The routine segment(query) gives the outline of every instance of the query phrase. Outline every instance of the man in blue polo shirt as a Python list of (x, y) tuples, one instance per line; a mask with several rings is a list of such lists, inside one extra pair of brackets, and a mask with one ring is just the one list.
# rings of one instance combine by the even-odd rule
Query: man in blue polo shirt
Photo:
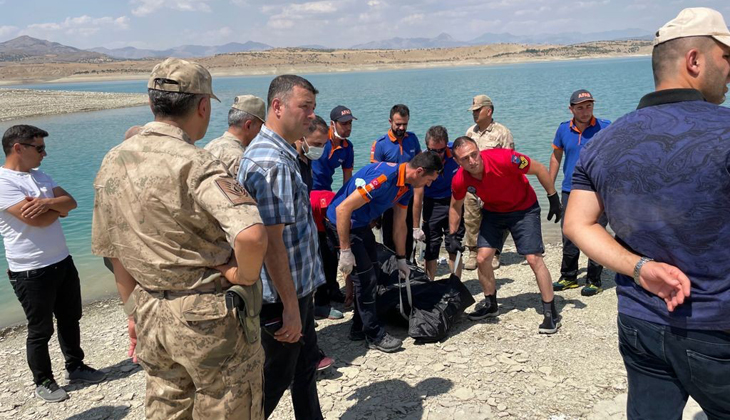
[(325, 145), (323, 154), (319, 159), (312, 162), (312, 169), (314, 185), (313, 190), (321, 190), (332, 191), (333, 175), (338, 167), (342, 167), (343, 177), (343, 185), (347, 183), (352, 176), (354, 161), (354, 149), (352, 144), (348, 139), (351, 133), (353, 120), (358, 120), (352, 114), (350, 109), (341, 105), (339, 105), (330, 112), (330, 119), (329, 140)]
[[(587, 255), (617, 273), (619, 347), (627, 372), (628, 386), (627, 419), (680, 419), (689, 395), (697, 401), (709, 419), (730, 419), (730, 262), (727, 245), (730, 227), (730, 109), (717, 105), (724, 102), (730, 80), (730, 34), (721, 13), (707, 8), (686, 9), (656, 32), (652, 56), (652, 64), (656, 91), (642, 97), (637, 110), (622, 117), (600, 133), (582, 152), (574, 172), (571, 197), (566, 213), (565, 234)], [(597, 221), (604, 211), (616, 235), (614, 239)]]
[[(448, 223), (451, 194), (451, 185), (454, 174), (458, 171), (459, 165), (452, 156), (448, 139), (448, 132), (444, 126), (434, 126), (428, 129), (425, 139), (427, 150), (436, 153), (441, 157), (444, 170), (429, 186), (414, 189), (414, 195), (413, 218), (414, 222), (413, 235), (414, 240), (426, 242), (425, 255), (426, 272), (430, 279), (434, 280), (437, 269), (437, 261), (444, 236), (446, 237), (447, 247), (450, 240)], [(462, 219), (456, 238), (460, 244), (465, 232)], [(457, 254), (449, 254), (452, 267)], [(461, 277), (461, 264), (455, 271), (457, 276)], [(423, 228), (419, 227), (422, 213), (423, 211)]]
[[(389, 121), (390, 129), (387, 134), (374, 141), (371, 150), (371, 163), (380, 162), (402, 163), (410, 161), (414, 156), (421, 152), (421, 148), (419, 140), (413, 132), (407, 131), (410, 115), (409, 108), (403, 104), (396, 104), (391, 108)], [(393, 250), (395, 245), (392, 241), (393, 217), (393, 211), (389, 210), (382, 217), (382, 228), (383, 244)], [(413, 237), (407, 234), (405, 256), (410, 261), (413, 251)], [(410, 231), (414, 227), (412, 215), (413, 203), (408, 204), (407, 227)]]
[[(574, 92), (570, 97), (569, 108), (573, 118), (560, 124), (556, 132), (553, 142), (553, 152), (550, 160), (549, 171), (554, 184), (557, 177), (563, 155), (565, 155), (566, 161), (563, 167), (564, 179), (562, 183), (562, 208), (566, 209), (571, 189), (571, 183), (574, 167), (578, 160), (581, 149), (590, 142), (599, 131), (609, 125), (611, 121), (595, 118), (593, 112), (595, 99), (589, 91), (581, 89)], [(563, 235), (563, 252), (560, 279), (553, 284), (553, 290), (558, 291), (577, 288), (578, 284), (577, 280), (580, 251), (570, 240)], [(602, 291), (601, 276), (603, 267), (589, 258), (588, 264), (586, 284), (581, 291), (582, 296), (592, 296)], [(604, 227), (608, 224), (604, 214), (598, 222)]]
[[(393, 352), (401, 347), (403, 341), (389, 335), (377, 318), (376, 307), (376, 294), (379, 269), (377, 265), (376, 243), (370, 224), (388, 209), (393, 208), (395, 228), (393, 232), (398, 268), (402, 277), (409, 277), (410, 271), (405, 259), (405, 244), (407, 235), (406, 221), (407, 205), (412, 197), (412, 188), (419, 188), (428, 185), (437, 178), (442, 168), (442, 158), (432, 151), (418, 155), (408, 163), (377, 163), (367, 165), (358, 171), (350, 181), (340, 189), (328, 208), (325, 226), (331, 239), (341, 247), (338, 268), (345, 276), (351, 273), (355, 289), (355, 311), (349, 337), (354, 341), (366, 339), (369, 347), (385, 352)], [(353, 272), (353, 265), (358, 268)]]

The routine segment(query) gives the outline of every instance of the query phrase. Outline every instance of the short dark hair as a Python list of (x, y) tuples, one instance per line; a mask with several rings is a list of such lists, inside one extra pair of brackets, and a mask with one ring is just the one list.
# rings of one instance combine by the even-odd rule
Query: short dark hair
[(452, 151), (454, 151), (462, 147), (467, 143), (469, 143), (473, 144), (478, 147), (478, 146), (475, 140), (469, 137), (465, 136), (459, 136), (453, 143), (452, 147)]
[(420, 153), (416, 155), (409, 161), (408, 165), (412, 168), (416, 169), (419, 168), (423, 168), (428, 175), (432, 174), (434, 172), (441, 172), (443, 169), (443, 163), (441, 157), (435, 152), (429, 151), (425, 151)]
[(202, 98), (208, 97), (208, 95), (165, 91), (154, 89), (148, 89), (148, 94), (152, 111), (155, 117), (170, 118), (180, 118), (187, 117), (198, 105)]
[(702, 52), (707, 52), (715, 43), (714, 39), (708, 36), (694, 36), (674, 39), (664, 42), (653, 47), (652, 54), (652, 66), (655, 85), (659, 84), (667, 78), (674, 76), (676, 62), (683, 58), (689, 49), (696, 48)]
[(319, 131), (324, 133), (328, 133), (329, 131), (329, 127), (326, 122), (321, 116), (317, 115), (314, 116), (316, 117), (312, 121), (309, 129), (310, 133), (314, 133), (315, 131)]
[(8, 128), (3, 135), (2, 141), (3, 151), (7, 157), (10, 153), (14, 144), (22, 142), (32, 141), (38, 137), (44, 138), (50, 135), (46, 131), (31, 125), (15, 125)]
[(267, 101), (269, 107), (272, 106), (273, 100), (278, 97), (281, 101), (286, 102), (294, 87), (297, 86), (306, 90), (316, 95), (320, 92), (306, 79), (300, 76), (287, 74), (278, 76), (272, 80), (269, 87)]
[(234, 126), (242, 126), (246, 121), (253, 120), (258, 120), (258, 117), (241, 110), (235, 108), (231, 108), (228, 113), (228, 123), (229, 127)]
[(442, 140), (448, 143), (448, 133), (446, 128), (440, 125), (436, 125), (429, 128), (426, 133), (425, 140), (426, 145), (433, 140)]
[(403, 104), (396, 104), (391, 108), (390, 113), (390, 118), (391, 120), (396, 113), (404, 117), (409, 117), (410, 115), (409, 107)]

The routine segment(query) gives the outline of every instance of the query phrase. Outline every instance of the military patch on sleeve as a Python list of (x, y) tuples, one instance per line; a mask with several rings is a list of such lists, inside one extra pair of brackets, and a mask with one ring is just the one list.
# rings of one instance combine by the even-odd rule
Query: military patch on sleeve
[(520, 156), (519, 159), (520, 160), (519, 169), (523, 169), (528, 166), (529, 162), (526, 157), (522, 156)]
[(244, 188), (240, 184), (230, 177), (220, 177), (215, 182), (222, 193), (233, 205), (252, 204), (256, 205), (256, 202)]
[(520, 160), (518, 156), (514, 155), (513, 155), (511, 159), (514, 164), (518, 165), (520, 164)]

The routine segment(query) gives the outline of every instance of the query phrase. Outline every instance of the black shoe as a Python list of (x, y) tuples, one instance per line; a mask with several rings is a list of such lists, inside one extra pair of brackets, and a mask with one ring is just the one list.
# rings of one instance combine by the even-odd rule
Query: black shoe
[(362, 341), (366, 339), (365, 333), (362, 331), (356, 331), (351, 329), (348, 335), (348, 339), (351, 341)]
[(368, 347), (371, 349), (375, 349), (379, 350), (383, 352), (390, 353), (394, 352), (398, 350), (402, 347), (402, 340), (396, 338), (392, 336), (385, 332), (385, 335), (377, 342), (367, 339)]
[(549, 313), (544, 316), (543, 322), (539, 326), (539, 334), (552, 334), (556, 333), (561, 326), (562, 316), (558, 315), (553, 316), (553, 315)]
[(487, 318), (496, 317), (499, 315), (499, 309), (495, 299), (493, 302), (493, 300), (486, 298), (476, 305), (475, 310), (467, 315), (470, 320), (479, 320)]
[(104, 380), (106, 376), (106, 374), (98, 370), (92, 368), (84, 364), (82, 364), (72, 372), (67, 372), (65, 376), (66, 379), (71, 382), (75, 382), (92, 383), (90, 384), (98, 383)]
[(40, 398), (47, 402), (59, 402), (68, 399), (68, 395), (64, 389), (60, 388), (54, 380), (50, 379), (45, 379), (41, 384), (37, 386), (35, 391), (35, 395)]

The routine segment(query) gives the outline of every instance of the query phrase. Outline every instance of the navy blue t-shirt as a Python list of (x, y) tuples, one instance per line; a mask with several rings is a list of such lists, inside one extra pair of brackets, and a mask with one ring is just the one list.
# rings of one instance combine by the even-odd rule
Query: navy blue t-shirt
[(687, 329), (730, 330), (730, 252), (727, 247), (730, 238), (730, 109), (705, 102), (699, 91), (688, 89), (672, 89), (645, 95), (636, 111), (629, 113), (598, 133), (595, 139), (583, 148), (572, 181), (573, 190), (595, 191), (603, 203), (606, 214), (620, 244), (633, 252), (677, 267), (691, 279), (691, 297), (671, 313), (662, 299), (636, 285), (631, 277), (620, 274), (616, 277), (619, 313), (656, 323)]

